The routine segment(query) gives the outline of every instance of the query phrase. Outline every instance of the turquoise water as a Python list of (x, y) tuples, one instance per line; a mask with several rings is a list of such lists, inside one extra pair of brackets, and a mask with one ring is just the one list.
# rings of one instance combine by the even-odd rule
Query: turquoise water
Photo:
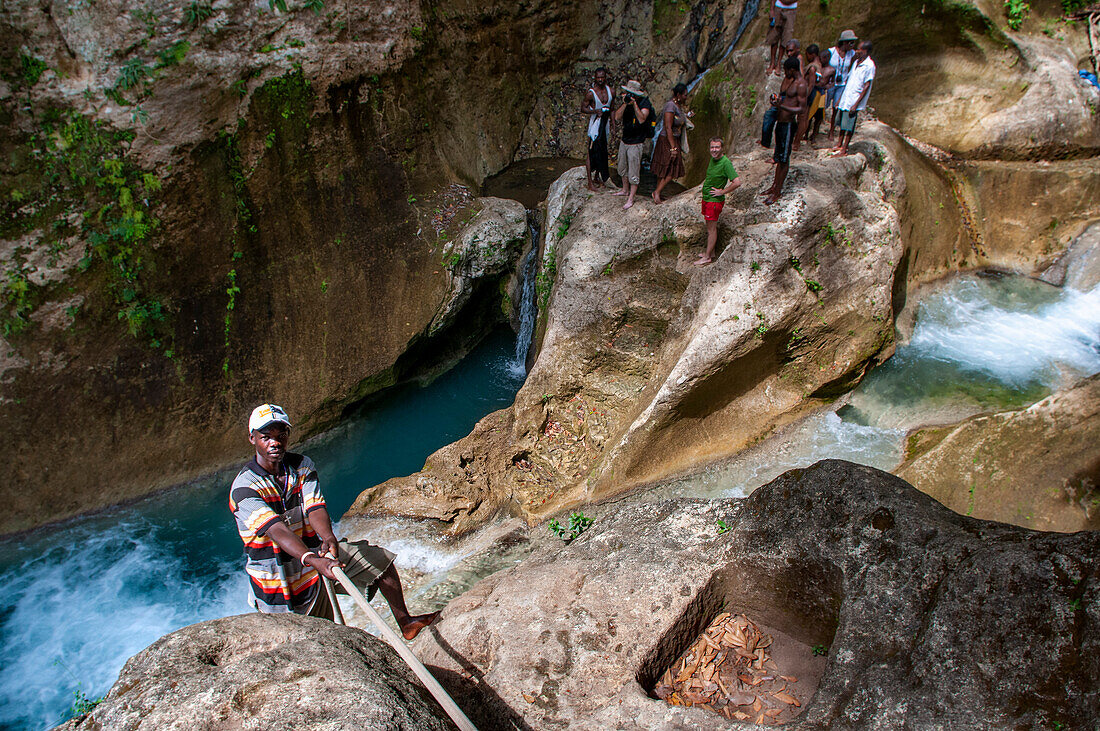
[(743, 497), (790, 469), (804, 467), (826, 458), (843, 459), (891, 472), (903, 458), (905, 436), (911, 428), (932, 423), (951, 423), (977, 413), (1022, 408), (1081, 377), (1100, 372), (1100, 286), (1086, 292), (1056, 287), (1024, 277), (959, 275), (919, 300), (912, 337), (886, 363), (872, 371), (854, 391), (838, 403), (793, 424), (748, 451), (652, 488), (652, 496)]
[[(0, 616), (0, 729), (45, 729), (65, 720), (77, 691), (93, 698), (106, 694), (127, 659), (164, 634), (194, 622), (248, 611), (241, 546), (227, 507), (227, 486), (233, 474), (225, 474), (129, 506), (0, 543), (0, 579), (5, 587)], [(515, 342), (510, 331), (497, 332), (457, 366), (425, 388), (402, 387), (385, 395), (348, 423), (310, 443), (305, 449), (318, 465), (321, 483), (332, 515), (342, 515), (362, 490), (392, 477), (417, 472), (431, 452), (467, 434), (481, 417), (511, 404), (524, 376), (514, 368)], [(243, 433), (241, 462), (250, 457)]]

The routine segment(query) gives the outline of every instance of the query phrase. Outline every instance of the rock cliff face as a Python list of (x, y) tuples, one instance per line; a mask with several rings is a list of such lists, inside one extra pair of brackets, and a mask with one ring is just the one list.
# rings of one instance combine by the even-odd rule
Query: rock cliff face
[[(790, 728), (1092, 728), (1100, 716), (1100, 662), (1099, 536), (1090, 532), (1067, 535), (1040, 533), (960, 516), (891, 475), (844, 462), (828, 461), (787, 473), (742, 501), (610, 502), (589, 511), (596, 523), (571, 544), (540, 548), (522, 564), (485, 579), (449, 605), (435, 633), (418, 638), (414, 647), (425, 662), (451, 672), (448, 683), (461, 703), (477, 709), (481, 696), (508, 705), (531, 729), (681, 729), (718, 727), (730, 723), (706, 710), (670, 706), (648, 694), (659, 677), (720, 612), (741, 613), (800, 644), (828, 648), (828, 661), (815, 694), (802, 698), (803, 713)], [(718, 519), (731, 529), (719, 535)]]
[(406, 731), (453, 728), (443, 711), (419, 685), (412, 673), (389, 645), (359, 630), (308, 617), (261, 615), (257, 613), (209, 621), (189, 626), (162, 638), (129, 660), (106, 698), (92, 712), (59, 727), (68, 731), (162, 729), (289, 728), (314, 731), (364, 728)]
[[(510, 229), (493, 242), (462, 229), (484, 207), (452, 184), (476, 184), (512, 160), (539, 100), (586, 55), (590, 42), (616, 17), (615, 39), (653, 30), (651, 15), (623, 12), (628, 3), (441, 4), (370, 2), (353, 5), (193, 3), (8, 3), (0, 11), (4, 177), (0, 261), (4, 261), (0, 370), (5, 383), (0, 418), (13, 431), (15, 473), (1, 491), (8, 504), (0, 532), (24, 528), (149, 492), (205, 473), (240, 457), (244, 414), (258, 402), (275, 399), (297, 415), (303, 437), (332, 423), (355, 400), (461, 352), (507, 314), (501, 312), (501, 281), (511, 275), (519, 249)], [(690, 64), (705, 23), (676, 15), (676, 33), (651, 46), (669, 68)], [(473, 236), (497, 251), (488, 269), (462, 257), (448, 242)], [(724, 14), (741, 5), (725, 3), (712, 10), (720, 42)]]

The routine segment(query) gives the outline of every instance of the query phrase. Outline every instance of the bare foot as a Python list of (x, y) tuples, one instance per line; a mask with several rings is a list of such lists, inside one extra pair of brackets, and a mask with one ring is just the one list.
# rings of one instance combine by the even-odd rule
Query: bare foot
[(654, 202), (659, 205), (663, 202), (656, 192), (654, 192), (651, 196)]
[(761, 192), (760, 195), (762, 197), (767, 197), (771, 196), (775, 194), (774, 188), (770, 188)]
[(626, 210), (630, 208), (634, 205), (634, 201), (630, 199), (628, 199), (628, 200), (623, 206), (623, 210)]
[(780, 196), (778, 194), (774, 194), (765, 200), (764, 203), (769, 206), (774, 204)]
[(440, 615), (439, 611), (432, 613), (410, 617), (408, 621), (401, 627), (402, 634), (406, 640), (411, 641), (418, 635), (420, 631), (434, 623)]
[(587, 187), (590, 191), (595, 192), (599, 191), (599, 186), (589, 183)]
[(618, 189), (613, 195), (619, 196), (623, 196), (628, 195), (626, 191), (622, 189)]
[(695, 263), (700, 266), (705, 266), (711, 264), (714, 260), (711, 258), (702, 257)]

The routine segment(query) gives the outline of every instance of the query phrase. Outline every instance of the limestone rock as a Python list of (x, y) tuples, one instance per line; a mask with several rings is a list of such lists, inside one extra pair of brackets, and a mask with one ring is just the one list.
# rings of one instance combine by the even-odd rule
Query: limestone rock
[(457, 239), (443, 247), (443, 262), (452, 271), (451, 286), (429, 328), (429, 334), (433, 334), (452, 323), (456, 315), (469, 300), (478, 284), (483, 280), (499, 277), (514, 268), (520, 252), (527, 240), (527, 221), (525, 208), (516, 201), (497, 198), (479, 198), (476, 204), (477, 212), (463, 228)]
[(403, 661), (385, 643), (357, 629), (340, 626), (328, 621), (295, 615), (279, 616), (254, 613), (198, 623), (164, 636), (128, 661), (105, 700), (90, 713), (60, 727), (68, 731), (123, 731), (175, 729), (197, 731), (231, 728), (263, 729), (272, 728), (331, 731), (360, 728), (412, 731), (452, 728), (444, 712), (419, 685)]
[[(587, 510), (596, 523), (572, 543), (542, 546), (520, 565), (487, 577), (450, 604), (435, 636), (423, 634), (413, 646), (427, 664), (448, 671), (447, 684), (461, 704), (503, 703), (532, 729), (654, 729), (723, 728), (729, 723), (700, 708), (675, 708), (647, 694), (660, 675), (720, 612), (742, 613), (807, 645), (828, 648), (828, 661), (819, 688), (792, 729), (971, 728), (1093, 728), (1100, 719), (1100, 594), (1100, 534), (1055, 535), (959, 516), (892, 475), (844, 462), (828, 461), (783, 475), (743, 500), (614, 501)], [(487, 729), (507, 727), (477, 718)], [(717, 533), (719, 518), (732, 529)]]
[(906, 460), (895, 473), (955, 511), (980, 518), (1001, 521), (1038, 530), (1070, 532), (1100, 527), (1100, 458), (1095, 447), (1100, 441), (1100, 376), (1094, 376), (1067, 390), (1058, 392), (1025, 409), (975, 417), (956, 425), (923, 429), (911, 435)]
[[(568, 171), (550, 188), (541, 255), (539, 353), (508, 417), (495, 417), (493, 438), (483, 429), (430, 457), (420, 474), (391, 481), (361, 497), (351, 510), (437, 516), (459, 510), (452, 518), (456, 531), (471, 528), (489, 508), (504, 505), (533, 518), (564, 506), (611, 493), (738, 451), (796, 416), (810, 402), (843, 392), (857, 382), (869, 364), (892, 353), (894, 276), (901, 259), (901, 225), (893, 202), (904, 192), (904, 180), (880, 137), (893, 134), (881, 127), (878, 136), (858, 142), (858, 153), (844, 159), (815, 158), (792, 167), (786, 195), (775, 207), (764, 206), (757, 194), (773, 170), (760, 152), (734, 158), (746, 183), (728, 198), (720, 228), (720, 258), (707, 268), (693, 264), (706, 240), (698, 187), (657, 205), (644, 198), (624, 212), (621, 197), (585, 191), (583, 170)], [(447, 509), (426, 506), (417, 489), (426, 479)], [(476, 470), (459, 456), (468, 451), (478, 456)], [(465, 503), (479, 509), (479, 519), (457, 507)]]
[(1094, 223), (1083, 233), (1075, 239), (1063, 255), (1041, 275), (1040, 279), (1057, 286), (1064, 286), (1086, 292), (1100, 283), (1100, 223)]

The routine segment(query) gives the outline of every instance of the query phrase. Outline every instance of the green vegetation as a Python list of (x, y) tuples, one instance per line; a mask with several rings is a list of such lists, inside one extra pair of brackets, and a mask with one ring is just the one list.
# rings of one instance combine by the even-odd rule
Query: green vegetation
[[(44, 232), (39, 245), (49, 247), (55, 260), (65, 248), (69, 239), (79, 237), (87, 246), (78, 267), (81, 272), (101, 265), (106, 287), (116, 307), (117, 319), (124, 322), (131, 335), (155, 347), (162, 347), (162, 323), (167, 319), (162, 303), (148, 292), (144, 279), (150, 236), (159, 223), (150, 213), (162, 183), (155, 175), (144, 172), (125, 159), (134, 132), (116, 131), (73, 112), (47, 109), (29, 141), (35, 171), (21, 174), (3, 204), (5, 227), (10, 236), (37, 230)], [(10, 270), (2, 285), (0, 326), (8, 335), (23, 331), (29, 324), (27, 318), (39, 296), (40, 287), (32, 284), (22, 266)]]
[(186, 23), (193, 26), (197, 26), (202, 24), (213, 15), (212, 3), (194, 1), (187, 6), (184, 12), (184, 19)]
[(323, 0), (305, 0), (303, 7), (311, 11), (316, 15), (319, 15), (324, 8), (324, 4)]
[(21, 53), (20, 56), (20, 68), (19, 75), (21, 80), (28, 86), (33, 86), (38, 82), (41, 76), (47, 69), (47, 64), (43, 60)]
[(801, 265), (799, 258), (793, 256), (789, 257), (788, 261), (791, 267), (797, 272), (801, 274), (802, 270)]
[(761, 265), (758, 261), (755, 261), (751, 262), (750, 267), (751, 271), (756, 272), (760, 270), (761, 269)]
[(1012, 30), (1019, 30), (1030, 11), (1029, 3), (1024, 0), (1005, 0), (1004, 5), (1004, 10), (1009, 26)]
[(224, 318), (224, 342), (226, 353), (223, 359), (222, 369), (223, 375), (229, 376), (229, 360), (228, 353), (231, 341), (230, 338), (230, 333), (232, 321), (232, 313), (235, 308), (236, 297), (241, 291), (237, 284), (237, 274), (234, 267), (227, 274), (227, 286), (225, 291), (227, 296), (226, 311)]
[(424, 33), (424, 28), (420, 26), (414, 26), (410, 28), (410, 34), (414, 40), (419, 41), (423, 39)]
[(610, 276), (613, 272), (613, 267), (615, 259), (614, 254), (602, 271), (603, 276)]
[(812, 279), (806, 279), (804, 280), (809, 291), (814, 292), (822, 291), (823, 287), (818, 281)]
[(181, 40), (159, 54), (158, 57), (157, 69), (167, 68), (179, 64), (186, 56), (192, 44), (185, 40)]
[(556, 277), (557, 257), (556, 248), (552, 243), (545, 252), (542, 264), (536, 278), (536, 288), (540, 309), (545, 310), (548, 303), (550, 294)]
[(273, 12), (279, 12), (286, 13), (288, 12), (288, 8), (285, 0), (269, 0), (269, 9)]
[(829, 648), (822, 644), (817, 644), (812, 647), (812, 652), (813, 656), (824, 656), (828, 654)]
[(115, 84), (115, 89), (124, 91), (129, 90), (135, 87), (140, 83), (151, 77), (151, 69), (147, 67), (142, 59), (138, 58), (133, 58), (127, 62), (121, 67), (119, 76)]
[(1061, 0), (1061, 6), (1064, 13), (1068, 14), (1084, 8), (1089, 5), (1092, 0)]
[(726, 533), (730, 530), (730, 526), (726, 522), (721, 519), (717, 519), (717, 528), (716, 532), (720, 535)]
[(569, 527), (565, 528), (555, 519), (551, 519), (548, 524), (548, 529), (566, 543), (570, 542), (588, 529), (593, 524), (594, 520), (586, 516), (582, 512), (577, 511), (570, 513)]
[(559, 219), (556, 235), (557, 239), (560, 240), (564, 238), (568, 231), (571, 224), (572, 216), (564, 216)]

